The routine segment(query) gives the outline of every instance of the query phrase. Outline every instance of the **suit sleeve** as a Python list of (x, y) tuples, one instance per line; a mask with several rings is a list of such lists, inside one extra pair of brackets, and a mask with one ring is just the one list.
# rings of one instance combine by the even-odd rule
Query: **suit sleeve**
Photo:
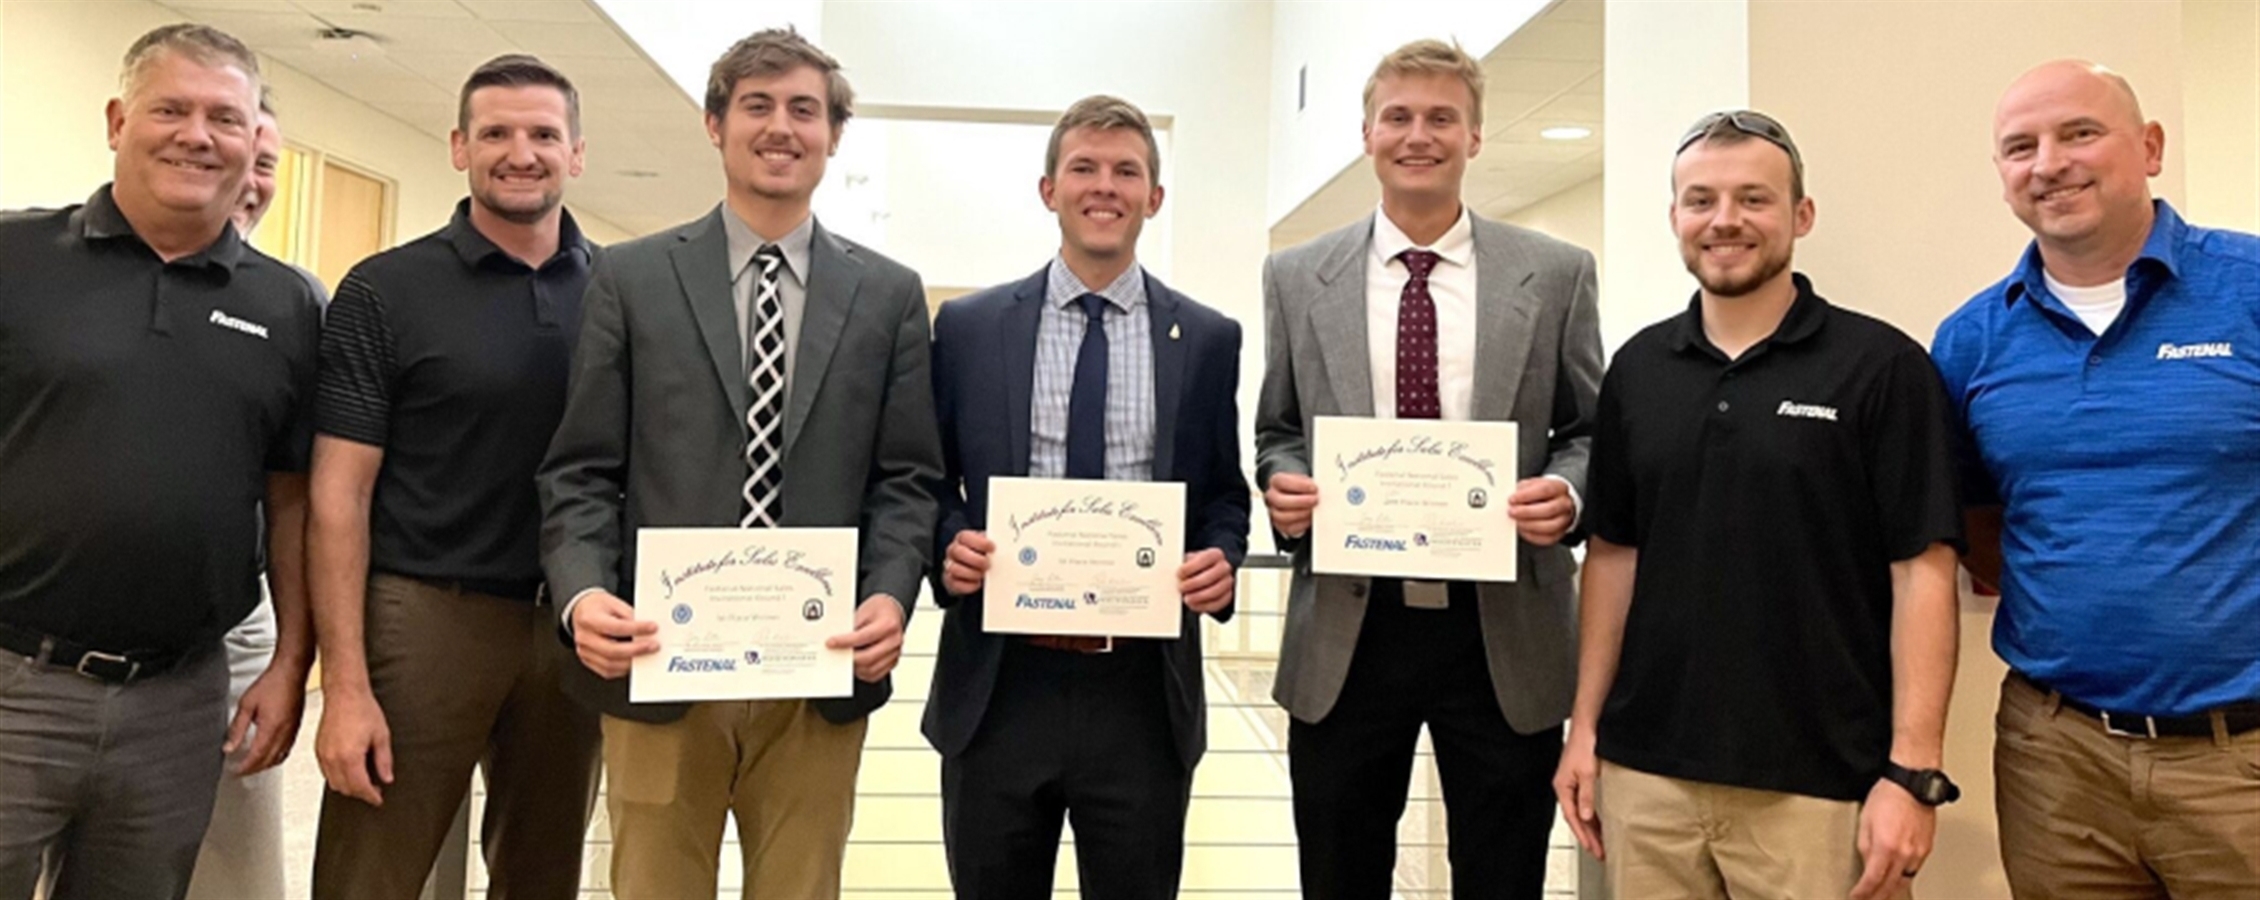
[[(1310, 474), (1309, 449), (1293, 365), (1294, 353), (1275, 271), (1276, 256), (1265, 260), (1262, 279), (1265, 325), (1266, 369), (1260, 390), (1255, 422), (1257, 491), (1265, 488), (1274, 474)], [(1301, 544), (1301, 538), (1289, 538), (1274, 531), (1275, 547), (1290, 553)]]
[(944, 472), (933, 401), (930, 335), (922, 283), (912, 274), (898, 294), (899, 313), (871, 467), (865, 478), (859, 569), (863, 598), (885, 592), (901, 603), (906, 622), (916, 606), (920, 584), (930, 568), (937, 517), (936, 493)]
[(556, 597), (567, 598), (594, 587), (618, 594), (617, 576), (622, 550), (625, 485), (631, 415), (630, 352), (622, 300), (612, 266), (600, 260), (585, 296), (583, 318), (570, 372), (565, 410), (536, 478), (543, 511), (541, 542), (543, 568)]
[[(1215, 420), (1209, 425), (1212, 467), (1205, 480), (1210, 489), (1196, 516), (1196, 549), (1219, 548), (1237, 573), (1246, 558), (1251, 505), (1250, 492), (1239, 458), (1237, 397), (1242, 337), (1239, 323), (1220, 317), (1222, 330), (1217, 349), (1222, 350), (1214, 364), (1222, 367), (1214, 382), (1219, 398)], [(1229, 622), (1236, 608), (1236, 602), (1211, 615), (1219, 623)]]
[[(1551, 415), (1548, 460), (1543, 472), (1564, 479), (1581, 496), (1589, 497), (1588, 474), (1604, 364), (1598, 324), (1596, 264), (1591, 253), (1579, 249), (1570, 306), (1560, 339)], [(1577, 530), (1565, 537), (1564, 544), (1573, 545), (1583, 539), (1586, 527), (1581, 521)]]
[(930, 567), (932, 593), (938, 606), (947, 608), (958, 601), (942, 583), (940, 571), (947, 549), (959, 532), (972, 527), (963, 490), (964, 469), (955, 435), (959, 423), (956, 392), (958, 359), (965, 351), (956, 337), (959, 309), (944, 303), (935, 318), (931, 358), (934, 407), (942, 461), (942, 474), (933, 493), (937, 504), (938, 518), (933, 538), (933, 563)]

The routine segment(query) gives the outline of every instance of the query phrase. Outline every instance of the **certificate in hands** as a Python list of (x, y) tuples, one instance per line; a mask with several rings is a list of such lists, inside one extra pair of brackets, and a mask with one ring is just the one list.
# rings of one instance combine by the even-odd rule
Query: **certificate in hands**
[(637, 533), (636, 599), (638, 611), (658, 622), (659, 652), (636, 658), (630, 674), (630, 702), (850, 697), (853, 689), (853, 650), (825, 648), (825, 639), (853, 631), (858, 535), (853, 528), (640, 528)]
[(1516, 423), (1317, 417), (1313, 427), (1315, 479), (1321, 496), (1312, 521), (1312, 572), (1438, 580), (1515, 581), (1518, 535), (1505, 507), (1517, 470), (1517, 428)]
[(1183, 605), (1176, 574), (1183, 561), (1184, 487), (1178, 483), (1004, 478), (989, 480), (988, 537), (997, 545), (984, 584), (983, 626), (987, 632), (1157, 638), (1180, 637)]

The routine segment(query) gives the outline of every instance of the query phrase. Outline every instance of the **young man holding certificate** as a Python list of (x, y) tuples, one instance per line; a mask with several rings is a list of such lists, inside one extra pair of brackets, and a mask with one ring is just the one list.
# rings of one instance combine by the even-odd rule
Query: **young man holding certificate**
[[(1258, 474), (1279, 546), (1294, 553), (1295, 567), (1275, 696), (1291, 715), (1289, 753), (1305, 897), (1377, 899), (1391, 895), (1397, 831), (1422, 726), (1431, 733), (1451, 833), (1452, 895), (1460, 899), (1540, 896), (1553, 813), (1548, 783), (1573, 693), (1573, 533), (1601, 371), (1593, 257), (1586, 251), (1529, 231), (1475, 217), (1460, 201), (1463, 170), (1481, 146), (1483, 70), (1456, 46), (1424, 39), (1390, 53), (1366, 83), (1363, 134), (1383, 195), (1376, 214), (1267, 259), (1264, 275), (1267, 366), (1257, 417)], [(1379, 515), (1391, 534), (1328, 531), (1429, 492), (1432, 462), (1448, 478), (1495, 477), (1491, 487), (1458, 482), (1448, 541), (1413, 515)], [(1417, 573), (1386, 565), (1332, 569), (1314, 555), (1314, 537), (1340, 549), (1453, 562)], [(1514, 422), (1513, 440), (1439, 438), (1443, 430)], [(1327, 443), (1344, 423), (1377, 439), (1343, 446)], [(1467, 528), (1490, 521), (1513, 524), (1504, 539)], [(1482, 552), (1443, 559), (1462, 540), (1479, 540)], [(1512, 557), (1512, 568), (1459, 565), (1486, 557)], [(1383, 473), (1369, 484), (1343, 480), (1345, 471)]]
[(1245, 554), (1250, 499), (1239, 464), (1235, 397), (1241, 336), (1237, 323), (1167, 287), (1136, 263), (1141, 224), (1162, 206), (1157, 147), (1145, 114), (1124, 100), (1096, 95), (1075, 103), (1054, 127), (1039, 191), (1061, 225), (1057, 257), (1032, 276), (948, 302), (936, 318), (932, 378), (947, 475), (940, 500), (938, 602), (948, 610), (923, 731), (943, 755), (944, 834), (953, 883), (960, 900), (1034, 900), (1050, 897), (1063, 816), (1074, 827), (1083, 896), (1101, 900), (1176, 896), (1192, 772), (1206, 746), (1199, 616), (1231, 617), (1235, 570)]
[[(537, 481), (544, 501), (543, 563), (582, 663), (569, 674), (566, 690), (601, 710), (612, 846), (611, 891), (624, 900), (714, 897), (725, 815), (738, 819), (747, 897), (836, 898), (867, 714), (887, 700), (902, 633), (929, 559), (940, 458), (934, 427), (925, 296), (917, 274), (816, 224), (809, 203), (850, 114), (852, 93), (835, 60), (789, 29), (767, 29), (738, 42), (713, 65), (705, 100), (705, 125), (723, 160), (726, 200), (701, 220), (612, 248), (598, 264), (587, 297), (563, 418)], [(654, 689), (713, 702), (635, 703), (630, 694)], [(825, 690), (789, 693), (833, 665)]]

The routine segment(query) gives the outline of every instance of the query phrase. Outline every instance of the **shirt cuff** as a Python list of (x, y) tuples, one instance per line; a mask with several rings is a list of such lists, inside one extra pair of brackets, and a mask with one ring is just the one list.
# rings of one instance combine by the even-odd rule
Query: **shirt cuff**
[(568, 636), (573, 636), (572, 615), (577, 604), (590, 595), (605, 590), (600, 587), (590, 587), (575, 593), (561, 609), (560, 615), (562, 628)]
[(1583, 503), (1582, 498), (1577, 489), (1567, 478), (1556, 474), (1545, 473), (1541, 477), (1557, 481), (1563, 484), (1572, 500), (1573, 504), (1573, 519), (1569, 529), (1574, 532), (1582, 521)]

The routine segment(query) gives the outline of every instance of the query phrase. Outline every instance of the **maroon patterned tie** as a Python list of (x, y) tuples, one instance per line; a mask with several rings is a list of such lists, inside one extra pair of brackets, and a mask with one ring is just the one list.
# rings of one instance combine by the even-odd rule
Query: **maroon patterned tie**
[(1437, 370), (1437, 316), (1429, 289), (1428, 276), (1441, 258), (1436, 252), (1410, 249), (1398, 254), (1410, 275), (1402, 291), (1398, 322), (1396, 369), (1396, 417), (1402, 419), (1440, 419), (1440, 405)]

